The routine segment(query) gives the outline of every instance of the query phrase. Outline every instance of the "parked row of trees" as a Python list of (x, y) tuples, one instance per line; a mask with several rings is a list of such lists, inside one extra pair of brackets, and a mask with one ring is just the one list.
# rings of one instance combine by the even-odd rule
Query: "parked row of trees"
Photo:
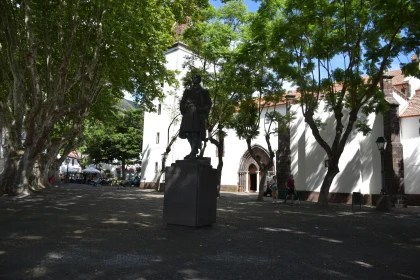
[[(109, 112), (109, 104), (116, 99), (122, 98), (122, 90), (133, 92), (137, 101), (142, 103), (145, 108), (150, 108), (152, 100), (163, 96), (159, 85), (163, 82), (174, 83), (174, 73), (165, 69), (163, 52), (174, 42), (173, 29), (174, 22), (182, 22), (188, 16), (193, 19), (197, 11), (209, 4), (205, 0), (95, 1), (75, 0), (77, 1), (0, 0), (0, 130), (4, 134), (3, 143), (5, 162), (5, 169), (0, 175), (0, 194), (16, 194), (30, 190), (35, 190), (47, 184), (49, 170), (56, 170), (68, 153), (83, 141), (82, 133), (85, 119)], [(57, 159), (57, 153), (62, 156)]]
[[(352, 131), (356, 130), (366, 134), (371, 130), (363, 115), (383, 112), (388, 109), (383, 94), (379, 87), (382, 77), (394, 59), (403, 54), (419, 53), (419, 24), (415, 17), (420, 7), (419, 1), (355, 0), (330, 1), (326, 0), (298, 1), (262, 0), (257, 13), (249, 13), (242, 0), (231, 0), (218, 10), (210, 7), (202, 11), (202, 20), (197, 22), (185, 32), (183, 39), (194, 53), (186, 64), (192, 72), (199, 72), (203, 77), (203, 81), (210, 90), (214, 104), (210, 116), (208, 128), (209, 140), (217, 147), (219, 154), (223, 154), (223, 141), (227, 128), (234, 128), (238, 136), (246, 141), (251, 156), (257, 162), (262, 173), (260, 186), (265, 180), (266, 171), (273, 166), (274, 150), (270, 143), (270, 135), (284, 133), (286, 125), (293, 116), (281, 116), (274, 112), (269, 114), (270, 123), (261, 131), (260, 125), (263, 111), (284, 98), (284, 81), (291, 81), (298, 89), (301, 112), (315, 139), (324, 150), (328, 158), (328, 170), (321, 187), (319, 204), (327, 204), (330, 187), (335, 177), (340, 171), (338, 165), (345, 146)], [(320, 132), (326, 124), (315, 117), (317, 110), (325, 110), (335, 117), (333, 142), (329, 142), (321, 136)], [(252, 142), (260, 133), (264, 133), (270, 160), (263, 163), (252, 151)], [(407, 74), (418, 74), (418, 61), (401, 65)], [(223, 164), (223, 158), (219, 157), (218, 171), (220, 180)], [(321, 107), (321, 100), (326, 101), (325, 107)], [(263, 198), (261, 189), (259, 200)]]
[(98, 164), (101, 163), (112, 163), (115, 161), (121, 162), (122, 178), (126, 178), (126, 168), (127, 164), (136, 164), (140, 163), (140, 157), (143, 134), (143, 120), (144, 118), (142, 109), (135, 108), (127, 110), (119, 110), (115, 108), (110, 117), (105, 120), (86, 120), (84, 135), (84, 143), (81, 149), (84, 155), (88, 158), (90, 162)]

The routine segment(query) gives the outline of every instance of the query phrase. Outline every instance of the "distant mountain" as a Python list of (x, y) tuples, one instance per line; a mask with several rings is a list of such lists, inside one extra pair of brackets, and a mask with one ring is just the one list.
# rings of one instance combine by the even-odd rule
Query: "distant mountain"
[(123, 110), (133, 110), (139, 107), (138, 106), (134, 101), (131, 101), (126, 99), (122, 99), (119, 105), (119, 107)]

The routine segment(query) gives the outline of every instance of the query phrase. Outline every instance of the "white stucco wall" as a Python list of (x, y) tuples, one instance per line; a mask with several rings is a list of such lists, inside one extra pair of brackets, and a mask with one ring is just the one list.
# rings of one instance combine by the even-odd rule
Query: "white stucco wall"
[[(178, 88), (165, 84), (163, 90), (167, 97), (162, 101), (154, 101), (156, 108), (161, 104), (161, 112), (160, 116), (157, 112), (146, 112), (144, 119), (143, 149), (142, 154), (142, 171), (141, 176), (143, 182), (151, 182), (155, 181), (157, 174), (155, 171), (155, 164), (158, 163), (158, 170), (161, 170), (162, 155), (165, 151), (168, 141), (168, 128), (172, 120), (179, 111), (179, 100), (182, 96), (184, 89), (180, 80), (185, 76), (187, 70), (183, 68), (183, 64), (187, 58), (184, 58), (192, 53), (180, 45), (167, 51), (165, 55), (167, 61), (166, 65), (167, 69), (180, 71), (177, 77), (180, 83)], [(179, 159), (182, 159), (187, 154), (189, 147), (188, 141), (181, 141), (178, 139), (172, 146), (172, 150), (169, 154), (166, 163), (167, 166)], [(171, 126), (169, 133), (170, 139), (177, 131), (180, 124)], [(156, 143), (157, 133), (159, 133), (159, 143)], [(207, 157), (208, 150), (205, 155)]]
[[(376, 140), (379, 136), (383, 136), (383, 122), (382, 115), (371, 114), (368, 118), (368, 122), (372, 128), (372, 132), (366, 136), (353, 130), (339, 162), (340, 173), (335, 177), (329, 192), (348, 193), (359, 191), (364, 194), (379, 194), (381, 189), (381, 157), (376, 145)], [(299, 105), (293, 105), (291, 110), (296, 112), (296, 117), (291, 126), (291, 140), (292, 172), (295, 177), (297, 190), (319, 191), (327, 171), (324, 162), (327, 158), (326, 153), (315, 140), (310, 129), (304, 121)], [(152, 182), (156, 179), (155, 162), (161, 169), (161, 156), (164, 152), (167, 144), (167, 130), (173, 114), (179, 111), (179, 100), (182, 96), (184, 90), (182, 86), (175, 88), (165, 85), (163, 89), (168, 95), (162, 103), (162, 114), (152, 113), (145, 113), (143, 145), (142, 181)], [(407, 193), (420, 193), (419, 179), (420, 169), (420, 157), (419, 118), (407, 118), (401, 120), (402, 142), (404, 147), (405, 183)], [(222, 175), (222, 185), (238, 185), (238, 171), (248, 171), (239, 169), (242, 158), (247, 151), (246, 141), (237, 139), (235, 131), (228, 129), (225, 145), (224, 165)], [(185, 48), (179, 47), (177, 51), (171, 50), (166, 53), (168, 69), (180, 70), (179, 81), (187, 71), (181, 67), (185, 60), (185, 55), (191, 55)], [(166, 166), (181, 159), (190, 152), (189, 142), (178, 138), (174, 144), (166, 162)], [(320, 133), (330, 145), (335, 134), (334, 127), (335, 120), (332, 115), (323, 111), (322, 104), (316, 117), (321, 117), (323, 121), (328, 123), (325, 130)], [(216, 147), (209, 142), (204, 155), (210, 157), (213, 168), (217, 168)], [(266, 148), (263, 129), (265, 118), (261, 118), (261, 134), (252, 142)], [(274, 149), (278, 149), (277, 137), (273, 136), (270, 143)], [(170, 128), (170, 136), (174, 135), (179, 127), (179, 123)], [(407, 101), (400, 97), (396, 96), (402, 107), (407, 105)], [(275, 109), (285, 115), (285, 104)], [(156, 144), (156, 132), (160, 132), (160, 143)], [(416, 81), (411, 81), (413, 90), (417, 87)], [(154, 104), (158, 106), (159, 100)]]
[[(142, 182), (153, 182), (156, 178), (155, 166), (157, 162), (159, 171), (161, 167), (161, 156), (167, 147), (168, 127), (172, 119), (171, 115), (179, 113), (179, 100), (182, 96), (184, 89), (181, 84), (178, 88), (170, 87), (166, 84), (163, 89), (167, 96), (162, 103), (162, 114), (146, 112), (144, 122), (143, 148), (142, 157)], [(224, 164), (222, 175), (222, 185), (237, 185), (239, 167), (241, 159), (248, 149), (245, 140), (239, 140), (234, 130), (228, 130), (225, 142), (225, 154), (223, 158)], [(192, 54), (181, 46), (180, 46), (165, 53), (167, 61), (166, 68), (173, 70), (181, 71), (177, 78), (180, 82), (185, 75), (187, 71), (182, 66), (185, 61), (185, 56)], [(177, 160), (183, 159), (190, 151), (189, 141), (178, 138), (172, 146), (172, 151), (170, 152), (166, 161), (166, 167)], [(217, 168), (218, 160), (216, 156), (216, 147), (209, 142), (204, 154), (205, 157), (210, 157), (213, 168)], [(266, 147), (263, 129), (259, 136), (254, 140), (252, 144), (259, 144), (264, 147)], [(179, 123), (171, 126), (170, 133), (171, 138), (179, 128)], [(271, 144), (273, 148), (277, 149), (277, 137), (273, 136), (271, 139)], [(284, 114), (286, 106), (282, 105), (275, 109)], [(160, 137), (160, 142), (156, 145), (156, 135), (159, 131)], [(264, 117), (261, 120), (261, 127), (264, 128)], [(158, 106), (159, 101), (154, 101), (155, 106)], [(269, 110), (273, 110), (272, 106)], [(264, 110), (263, 115), (266, 115)]]
[[(69, 157), (68, 159), (70, 160), (68, 166), (68, 172), (71, 173), (80, 173), (82, 169), (78, 161), (78, 159)], [(59, 169), (59, 172), (62, 173), (67, 173), (67, 165), (65, 160), (64, 160), (61, 165)]]
[(415, 94), (415, 91), (419, 89), (420, 89), (420, 80), (416, 78), (412, 77), (408, 77), (410, 78), (407, 78), (409, 82), (410, 88), (410, 94), (409, 98), (411, 99)]
[(420, 117), (410, 117), (408, 118), (402, 118), (401, 121), (401, 141), (403, 145), (404, 166), (405, 182), (405, 194), (420, 194)]
[(407, 100), (403, 98), (399, 95), (395, 93), (394, 92), (393, 96), (399, 104), (400, 104), (398, 108), (399, 110), (399, 114), (401, 114), (407, 107), (409, 103), (409, 101), (407, 101)]
[[(339, 164), (340, 173), (336, 175), (329, 192), (346, 193), (350, 193), (354, 191), (359, 191), (363, 193), (379, 193), (381, 188), (380, 174), (380, 155), (375, 142), (378, 137), (383, 135), (382, 116), (371, 115), (368, 119), (372, 129), (372, 133), (366, 136), (353, 130), (350, 136), (340, 159)], [(324, 162), (327, 158), (326, 153), (316, 141), (309, 126), (305, 123), (298, 104), (291, 108), (298, 113), (292, 125), (291, 136), (292, 166), (292, 172), (295, 177), (297, 190), (302, 190), (319, 192), (319, 191), (327, 171)], [(335, 120), (333, 116), (320, 110), (316, 116), (319, 117), (328, 124), (325, 129), (320, 132), (322, 137), (331, 145), (334, 139), (335, 133), (333, 129)]]

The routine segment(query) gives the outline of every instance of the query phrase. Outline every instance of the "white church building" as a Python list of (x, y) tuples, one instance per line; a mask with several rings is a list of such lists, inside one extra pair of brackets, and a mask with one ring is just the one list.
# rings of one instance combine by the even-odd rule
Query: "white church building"
[[(408, 204), (420, 205), (420, 80), (402, 75), (400, 70), (389, 72), (388, 80), (384, 79), (384, 92), (391, 109), (384, 115), (369, 115), (368, 120), (372, 128), (372, 133), (366, 136), (355, 131), (351, 135), (339, 163), (340, 172), (335, 178), (330, 189), (330, 201), (335, 202), (351, 203), (351, 192), (362, 192), (366, 204), (374, 204), (381, 190), (381, 156), (376, 144), (376, 139), (382, 135), (389, 141), (385, 155), (385, 184), (398, 185), (393, 188), (406, 195)], [(162, 158), (168, 143), (179, 128), (179, 123), (172, 123), (173, 118), (179, 113), (179, 102), (184, 90), (181, 86), (177, 88), (166, 85), (162, 86), (166, 96), (162, 102), (155, 101), (156, 112), (146, 112), (144, 117), (141, 186), (147, 188), (153, 187), (162, 163)], [(301, 199), (316, 201), (324, 177), (327, 171), (325, 166), (326, 154), (316, 141), (310, 129), (304, 121), (299, 105), (291, 105), (290, 110), (296, 112), (296, 118), (291, 125), (290, 145), (291, 155), (291, 171), (295, 178), (297, 190)], [(221, 189), (226, 191), (257, 192), (264, 186), (259, 186), (260, 176), (258, 166), (249, 155), (245, 140), (238, 138), (234, 130), (229, 130), (225, 142), (224, 166), (222, 172)], [(183, 43), (178, 43), (165, 52), (167, 69), (179, 71), (179, 81), (186, 73), (183, 64), (190, 52)], [(167, 155), (166, 166), (184, 158), (190, 151), (189, 141), (178, 138), (171, 147), (171, 152)], [(262, 132), (253, 142), (253, 149), (263, 160), (268, 157), (264, 136)], [(217, 148), (209, 142), (203, 156), (211, 158), (212, 167), (217, 168)], [(332, 125), (328, 126), (321, 133), (324, 138), (332, 141), (333, 137)], [(282, 114), (286, 114), (286, 105), (284, 101), (267, 110), (276, 110)], [(325, 122), (333, 124), (334, 117), (320, 110), (318, 114)], [(271, 137), (271, 146), (277, 151), (279, 145), (277, 137)], [(268, 175), (275, 175), (280, 162), (277, 157), (276, 164)], [(264, 127), (264, 118), (261, 118), (261, 127)]]

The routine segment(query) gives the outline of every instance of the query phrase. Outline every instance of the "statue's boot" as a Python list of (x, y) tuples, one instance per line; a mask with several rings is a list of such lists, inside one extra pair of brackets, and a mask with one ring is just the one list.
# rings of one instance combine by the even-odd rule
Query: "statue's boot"
[(189, 155), (185, 156), (184, 159), (196, 159), (196, 156), (198, 152), (199, 141), (198, 140), (198, 134), (196, 134), (190, 133), (187, 137), (189, 143), (191, 147), (191, 151)]
[(188, 154), (188, 155), (183, 158), (185, 159), (196, 159), (196, 155), (192, 153)]

